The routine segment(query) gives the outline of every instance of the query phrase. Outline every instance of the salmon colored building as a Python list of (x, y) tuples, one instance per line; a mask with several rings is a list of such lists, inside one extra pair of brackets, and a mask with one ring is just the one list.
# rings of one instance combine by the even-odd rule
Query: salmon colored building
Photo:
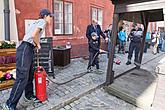
[(61, 45), (66, 45), (68, 41), (69, 42), (70, 42), (72, 46), (71, 53), (71, 58), (87, 56), (88, 54), (88, 50), (86, 34), (86, 29), (87, 25), (91, 23), (92, 18), (93, 18), (97, 19), (103, 30), (106, 29), (107, 26), (112, 23), (113, 8), (114, 8), (110, 0), (15, 0), (15, 7), (20, 13), (16, 15), (16, 16), (18, 31), (19, 40), (22, 40), (24, 35), (30, 24), (31, 23), (38, 18), (38, 14), (40, 9), (43, 8), (47, 8), (52, 11), (55, 15), (53, 19), (51, 24), (47, 26), (44, 36), (49, 37), (53, 37), (53, 44), (54, 46)]

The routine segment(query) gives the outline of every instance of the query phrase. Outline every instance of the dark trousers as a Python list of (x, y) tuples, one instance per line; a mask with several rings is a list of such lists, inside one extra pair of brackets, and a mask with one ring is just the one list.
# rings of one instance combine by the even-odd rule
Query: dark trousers
[(140, 51), (140, 47), (141, 43), (139, 42), (132, 42), (131, 40), (129, 47), (128, 60), (131, 61), (132, 56), (134, 50), (135, 52), (135, 57), (134, 61), (137, 62), (138, 62), (138, 56)]
[(147, 49), (149, 48), (149, 43), (147, 42), (145, 42), (144, 51), (144, 53), (147, 53)]
[(119, 40), (119, 41), (118, 53), (121, 51), (125, 53), (125, 48), (126, 42), (124, 41)]
[(99, 54), (96, 52), (89, 52), (89, 59), (88, 68), (86, 69), (90, 69), (92, 67), (90, 66), (95, 66), (96, 64), (96, 69), (99, 69), (99, 65), (98, 56)]
[(25, 90), (25, 96), (27, 97), (31, 97), (29, 96), (33, 95), (33, 81), (34, 75), (33, 68), (32, 63), (33, 65), (34, 48), (35, 47), (31, 44), (27, 42), (24, 42), (24, 40), (18, 48), (17, 47), (16, 58), (16, 79), (11, 91), (9, 99), (7, 101), (7, 105), (12, 107), (16, 107), (19, 100), (24, 90)]
[(157, 49), (157, 53), (159, 53), (160, 46), (158, 44)]
[[(108, 40), (108, 49), (107, 58), (109, 58), (109, 56), (111, 48), (112, 45), (110, 40)], [(110, 39), (110, 38), (109, 37), (109, 39)]]

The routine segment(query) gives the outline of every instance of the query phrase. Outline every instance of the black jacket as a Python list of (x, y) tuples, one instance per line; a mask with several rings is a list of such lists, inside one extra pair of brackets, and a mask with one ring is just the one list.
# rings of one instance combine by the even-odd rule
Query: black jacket
[(94, 53), (99, 52), (99, 48), (100, 48), (98, 40), (94, 40), (92, 39), (88, 42), (89, 44), (89, 52), (93, 52)]
[(129, 37), (132, 42), (141, 42), (141, 39), (143, 35), (143, 32), (141, 28), (138, 28), (138, 30), (132, 29), (128, 37)]
[(108, 38), (111, 38), (112, 30), (108, 29), (103, 32), (106, 33)]
[(105, 40), (106, 37), (102, 31), (99, 24), (98, 26), (97, 24), (96, 29), (94, 28), (92, 24), (91, 24), (87, 26), (86, 35), (87, 39), (88, 37), (88, 42), (92, 39), (91, 34), (91, 33), (96, 32), (99, 37), (97, 40), (99, 41), (99, 46), (100, 44), (100, 34)]

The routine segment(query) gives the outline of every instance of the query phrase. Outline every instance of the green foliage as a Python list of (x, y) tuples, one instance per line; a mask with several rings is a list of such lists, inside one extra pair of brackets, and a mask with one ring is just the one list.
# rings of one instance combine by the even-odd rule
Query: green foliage
[(56, 45), (58, 46), (55, 46), (55, 48), (59, 49), (63, 49), (66, 48), (60, 45)]
[(6, 79), (7, 78), (4, 77), (0, 78), (0, 83), (6, 80)]
[(12, 48), (16, 48), (16, 43), (12, 41), (4, 41), (0, 42), (0, 49), (5, 49)]

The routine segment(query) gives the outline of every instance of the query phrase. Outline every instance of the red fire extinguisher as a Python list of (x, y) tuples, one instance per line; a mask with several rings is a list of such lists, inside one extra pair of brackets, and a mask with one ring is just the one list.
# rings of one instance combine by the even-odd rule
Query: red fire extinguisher
[(46, 72), (43, 67), (39, 66), (39, 61), (38, 52), (38, 48), (37, 51), (37, 67), (34, 73), (35, 80), (35, 84), (36, 96), (39, 100), (43, 102), (44, 101), (47, 99), (46, 88)]

